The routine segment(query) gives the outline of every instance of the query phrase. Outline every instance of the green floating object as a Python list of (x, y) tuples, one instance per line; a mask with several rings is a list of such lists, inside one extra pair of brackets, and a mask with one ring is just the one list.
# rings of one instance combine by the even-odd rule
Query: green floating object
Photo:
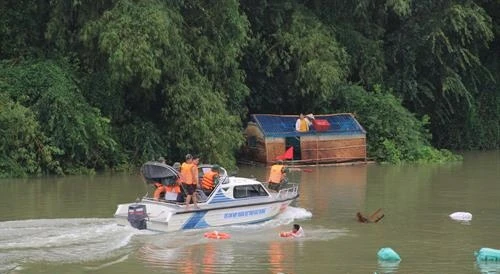
[(488, 248), (482, 248), (478, 251), (475, 251), (474, 254), (476, 256), (476, 260), (479, 261), (500, 261), (500, 250), (496, 249)]
[(382, 261), (401, 261), (401, 257), (391, 248), (390, 247), (386, 247), (380, 249), (377, 254), (378, 259)]

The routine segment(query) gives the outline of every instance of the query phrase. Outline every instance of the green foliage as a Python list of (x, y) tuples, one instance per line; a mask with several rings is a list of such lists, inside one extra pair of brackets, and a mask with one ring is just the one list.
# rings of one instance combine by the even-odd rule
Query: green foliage
[(244, 82), (246, 73), (240, 68), (240, 60), (243, 54), (243, 50), (247, 45), (249, 38), (249, 23), (244, 13), (240, 12), (238, 0), (229, 1), (193, 1), (185, 2), (181, 9), (185, 24), (185, 28), (183, 32), (186, 41), (189, 45), (189, 55), (202, 75), (208, 78), (214, 90), (224, 97), (229, 111), (234, 114), (238, 114), (243, 118), (246, 114), (246, 108), (241, 108), (250, 91)]
[(140, 120), (136, 118), (131, 122), (124, 125), (116, 130), (116, 134), (121, 142), (124, 146), (124, 150), (129, 156), (134, 165), (140, 165), (146, 161), (157, 160), (160, 156), (163, 157), (168, 158), (170, 154), (168, 150), (168, 145), (165, 137), (160, 129), (154, 124), (150, 122)]
[(180, 19), (179, 14), (167, 8), (158, 1), (142, 1), (118, 0), (112, 9), (107, 11), (97, 20), (88, 23), (82, 33), (82, 40), (87, 43), (92, 43), (97, 38), (99, 49), (108, 56), (108, 61), (112, 77), (117, 81), (127, 83), (135, 79), (139, 79), (142, 88), (147, 88), (159, 83), (162, 75), (162, 67), (170, 65), (166, 57), (170, 54), (177, 52), (176, 47), (181, 44), (178, 26)]
[(204, 1), (193, 1), (182, 6), (168, 5), (158, 1), (147, 1), (139, 2), (123, 0), (118, 2), (111, 10), (105, 12), (101, 18), (86, 25), (82, 33), (82, 39), (90, 49), (97, 48), (106, 57), (113, 81), (127, 91), (123, 96), (124, 109), (128, 111), (127, 117), (116, 117), (120, 140), (133, 162), (138, 162), (167, 154), (172, 161), (182, 159), (186, 153), (202, 154), (205, 161), (220, 163), (226, 165), (234, 165), (235, 161), (234, 155), (243, 139), (240, 133), (241, 121), (237, 116), (245, 114), (241, 104), (247, 93), (247, 89), (243, 82), (243, 73), (238, 68), (238, 59), (247, 39), (247, 18), (239, 13), (237, 2), (233, 1), (220, 2), (216, 5), (210, 5)]
[(332, 33), (311, 14), (298, 9), (292, 16), (292, 20), (291, 25), (287, 31), (283, 31), (280, 35), (284, 45), (292, 58), (290, 62), (295, 66), (291, 68), (296, 76), (295, 84), (299, 92), (298, 96), (305, 98), (313, 98), (316, 100), (307, 100), (311, 105), (311, 109), (317, 109), (332, 97), (335, 86), (344, 81), (346, 74), (347, 55), (344, 49), (335, 41)]
[[(283, 10), (266, 10), (262, 16), (272, 16), (276, 13), (283, 17), (283, 21), (267, 26), (256, 25), (264, 34), (253, 39), (250, 44), (249, 54), (245, 62), (247, 73), (252, 89), (252, 93), (249, 99), (249, 104), (252, 112), (282, 113), (320, 111), (333, 98), (335, 87), (344, 81), (347, 74), (346, 66), (348, 57), (344, 49), (337, 43), (333, 34), (329, 28), (321, 23), (314, 15), (301, 6), (296, 5), (291, 12), (287, 6), (282, 7)], [(257, 13), (261, 7), (253, 6), (245, 7), (251, 11)], [(262, 20), (262, 18), (254, 18), (254, 20)]]
[[(437, 123), (446, 124), (457, 110), (456, 105), (460, 105), (462, 100), (466, 100), (470, 107), (478, 86), (483, 82), (491, 81), (491, 76), (482, 64), (479, 55), (479, 49), (484, 48), (493, 37), (491, 29), (491, 20), (482, 8), (471, 1), (457, 2), (451, 1), (430, 2), (424, 3), (415, 3), (410, 19), (401, 22), (400, 28), (388, 35), (390, 58), (397, 61), (389, 70), (394, 73), (389, 79), (398, 93), (419, 113), (427, 113), (432, 108), (431, 118)], [(411, 18), (420, 18), (418, 24)]]
[(53, 173), (92, 172), (96, 169), (131, 165), (166, 155), (171, 162), (182, 160), (186, 153), (202, 154), (202, 161), (234, 166), (235, 154), (242, 142), (241, 129), (248, 113), (287, 113), (349, 111), (355, 112), (367, 130), (370, 156), (384, 162), (438, 162), (455, 158), (449, 151), (434, 149), (430, 144), (453, 149), (488, 149), (500, 147), (500, 38), (500, 5), (499, 1), (447, 0), (438, 1), (426, 0), (292, 0), (276, 1), (260, 0), (194, 1), (133, 0), (63, 1), (6, 0), (0, 2), (0, 127), (2, 131), (0, 149), (0, 176)]
[(435, 128), (434, 131), (441, 133), (434, 138), (436, 143), (441, 146), (446, 146), (452, 149), (496, 149), (500, 147), (500, 89), (491, 89), (482, 91), (478, 99), (473, 101), (470, 107), (465, 101), (461, 107), (464, 110), (456, 112), (452, 119), (446, 126), (446, 131), (442, 128)]
[(194, 80), (190, 80), (190, 77), (182, 78), (178, 85), (172, 86), (167, 91), (167, 98), (169, 98), (169, 107), (163, 109), (165, 124), (168, 129), (164, 133), (167, 140), (175, 141), (176, 149), (174, 155), (180, 158), (187, 153), (197, 154), (201, 154), (202, 158), (202, 162), (217, 163), (232, 168), (235, 166), (235, 153), (240, 147), (243, 141), (243, 137), (241, 133), (241, 120), (235, 115), (231, 115), (225, 108), (224, 102), (219, 94), (210, 90), (209, 83), (207, 79), (198, 75), (193, 75)]
[(60, 162), (62, 167), (66, 171), (76, 167), (97, 168), (102, 168), (115, 165), (119, 158), (119, 147), (110, 132), (109, 119), (101, 116), (98, 109), (90, 107), (82, 95), (70, 72), (71, 68), (66, 65), (60, 66), (54, 62), (48, 61), (39, 62), (35, 61), (18, 64), (13, 64), (6, 62), (0, 63), (0, 75), (3, 75), (1, 86), (18, 103), (32, 110), (43, 134), (49, 138), (49, 144), (61, 153), (54, 158)]
[(59, 149), (49, 144), (48, 139), (42, 132), (34, 113), (29, 109), (11, 100), (3, 90), (3, 84), (0, 80), (0, 177), (35, 175), (46, 174), (50, 172), (60, 174), (62, 171), (59, 163), (55, 158), (62, 153)]
[(12, 58), (22, 58), (25, 56), (37, 56), (42, 54), (45, 42), (44, 35), (48, 14), (50, 11), (48, 1), (24, 0), (4, 0), (0, 2), (0, 60)]
[(429, 141), (431, 136), (426, 128), (428, 124), (428, 117), (424, 116), (421, 121), (401, 105), (401, 101), (387, 91), (382, 91), (380, 87), (376, 86), (373, 92), (367, 92), (359, 86), (346, 86), (341, 89), (334, 106), (341, 109), (338, 111), (350, 112), (355, 113), (356, 117), (365, 128), (367, 132), (368, 146), (368, 152), (370, 157), (374, 157), (377, 161), (394, 163), (409, 162), (440, 162), (455, 159), (457, 158), (446, 150), (440, 151), (431, 147)]

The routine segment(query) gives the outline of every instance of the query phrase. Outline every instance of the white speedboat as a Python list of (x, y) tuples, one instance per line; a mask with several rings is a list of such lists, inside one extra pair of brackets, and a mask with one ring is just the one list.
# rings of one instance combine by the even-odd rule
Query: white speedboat
[[(271, 219), (286, 209), (290, 203), (298, 197), (298, 186), (294, 184), (288, 184), (278, 192), (273, 192), (267, 189), (264, 184), (254, 179), (228, 176), (227, 171), (221, 167), (219, 182), (208, 197), (201, 191), (197, 191), (199, 198), (197, 210), (192, 204), (187, 209), (184, 204), (176, 201), (175, 197), (166, 192), (165, 199), (155, 200), (146, 196), (134, 203), (120, 204), (114, 215), (122, 225), (131, 225), (136, 228), (163, 232), (221, 226), (237, 224), (246, 224), (262, 222)], [(175, 169), (167, 165), (154, 162), (148, 162), (142, 166), (142, 174), (149, 181), (160, 181), (165, 184), (175, 181), (179, 175)], [(211, 165), (201, 165), (199, 169), (200, 176), (211, 168)]]

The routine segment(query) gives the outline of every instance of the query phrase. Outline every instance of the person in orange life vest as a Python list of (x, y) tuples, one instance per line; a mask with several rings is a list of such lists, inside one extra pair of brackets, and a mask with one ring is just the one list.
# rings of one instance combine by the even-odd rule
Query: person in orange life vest
[(286, 176), (287, 168), (283, 165), (283, 161), (282, 160), (278, 160), (276, 164), (272, 165), (271, 168), (269, 177), (268, 182), (268, 188), (276, 191), (280, 191), (279, 190), (283, 184), (285, 184), (287, 180)]
[(193, 156), (193, 165), (195, 168), (193, 170), (194, 179), (196, 183), (197, 188), (198, 187), (200, 186), (199, 181), (199, 171), (198, 167), (200, 159), (200, 157), (198, 156)]
[(185, 181), (183, 176), (181, 172), (181, 164), (178, 162), (176, 162), (171, 166), (179, 172), (179, 176), (176, 181), (176, 185), (172, 186), (172, 192), (176, 192), (177, 193), (177, 197), (176, 201), (179, 202), (185, 202), (184, 195), (186, 192), (187, 191), (183, 191), (183, 184)]
[(302, 112), (299, 116), (299, 117), (296, 122), (295, 127), (296, 131), (303, 132), (308, 132), (311, 125), (311, 122), (305, 117), (303, 113)]
[(295, 238), (300, 237), (304, 237), (305, 235), (305, 234), (301, 226), (297, 224), (294, 224), (291, 232), (281, 232), (280, 235), (282, 237), (293, 237)]
[(216, 165), (212, 166), (212, 167), (210, 171), (206, 172), (203, 176), (201, 184), (201, 187), (204, 193), (208, 196), (209, 196), (215, 187), (216, 184), (218, 183), (217, 180), (219, 176), (220, 166)]
[[(158, 199), (163, 198), (167, 190), (165, 186), (160, 182), (159, 181), (155, 181), (154, 184), (155, 188), (156, 188), (154, 192), (153, 197), (156, 200), (160, 200)], [(159, 163), (165, 164), (166, 162), (165, 158), (163, 157), (159, 157), (158, 160)]]
[(190, 153), (185, 156), (186, 160), (181, 166), (181, 173), (184, 179), (184, 186), (187, 192), (186, 201), (186, 210), (188, 209), (192, 199), (195, 208), (198, 208), (197, 201), (197, 196), (194, 194), (196, 190), (198, 182), (197, 174), (198, 174), (197, 166), (193, 162), (193, 157)]

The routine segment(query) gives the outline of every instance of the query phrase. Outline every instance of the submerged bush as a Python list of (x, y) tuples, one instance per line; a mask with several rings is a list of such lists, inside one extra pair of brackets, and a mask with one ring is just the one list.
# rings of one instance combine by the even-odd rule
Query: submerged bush
[(354, 113), (359, 122), (364, 126), (367, 132), (368, 156), (372, 157), (381, 162), (399, 163), (406, 162), (440, 162), (460, 159), (459, 157), (446, 150), (440, 150), (433, 148), (430, 144), (431, 135), (427, 129), (429, 123), (429, 119), (426, 115), (419, 119), (403, 107), (400, 100), (390, 93), (382, 91), (380, 87), (375, 87), (373, 92), (368, 92), (358, 86), (344, 86), (340, 90), (335, 102), (335, 107), (341, 111)]

